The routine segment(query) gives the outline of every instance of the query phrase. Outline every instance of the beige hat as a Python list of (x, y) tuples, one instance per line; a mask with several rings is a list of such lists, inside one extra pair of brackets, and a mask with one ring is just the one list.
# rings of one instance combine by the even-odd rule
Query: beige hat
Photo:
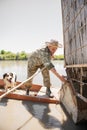
[(51, 42), (45, 42), (46, 44), (46, 46), (52, 46), (62, 48), (62, 43), (61, 45), (58, 41), (54, 40), (49, 41)]

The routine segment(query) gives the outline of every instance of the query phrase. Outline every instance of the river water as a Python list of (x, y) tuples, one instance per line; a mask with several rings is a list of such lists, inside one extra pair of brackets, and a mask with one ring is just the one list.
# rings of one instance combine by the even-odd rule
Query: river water
[[(17, 75), (17, 80), (20, 81), (24, 81), (27, 77), (27, 61), (0, 61), (0, 78), (2, 78), (4, 73), (9, 72), (15, 72)], [(55, 61), (52, 61), (55, 66), (55, 67), (60, 74), (62, 75), (66, 75), (66, 73), (64, 67), (64, 61), (60, 60), (62, 61), (57, 61), (59, 60)], [(60, 80), (56, 77), (50, 72), (51, 82), (53, 86), (57, 87), (61, 85), (61, 84)], [(41, 73), (40, 73), (35, 77), (33, 82), (39, 84), (43, 84)]]
[[(5, 97), (0, 103), (0, 130), (36, 130), (34, 129), (43, 130), (87, 130), (87, 122), (83, 122), (77, 125), (75, 125), (66, 111), (60, 104), (48, 104), (35, 102), (27, 101), (21, 101), (9, 99), (5, 99)], [(17, 75), (17, 79), (20, 81), (24, 81), (27, 77), (27, 61), (0, 61), (0, 78), (2, 78), (4, 73), (7, 72), (15, 72)], [(53, 63), (55, 66), (58, 72), (63, 75), (67, 75), (66, 74), (64, 67), (64, 61), (53, 61)], [(51, 73), (50, 73), (52, 85), (56, 87), (60, 87), (61, 85), (61, 83), (58, 78), (57, 78)], [(34, 82), (34, 83), (43, 84), (41, 74), (37, 74), (39, 75), (35, 77)]]

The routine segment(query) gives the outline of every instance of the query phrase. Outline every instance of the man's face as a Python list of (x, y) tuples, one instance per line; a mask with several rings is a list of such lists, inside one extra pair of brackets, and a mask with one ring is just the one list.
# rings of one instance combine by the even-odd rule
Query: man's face
[(52, 54), (53, 55), (56, 51), (58, 47), (54, 46), (48, 46), (48, 47)]

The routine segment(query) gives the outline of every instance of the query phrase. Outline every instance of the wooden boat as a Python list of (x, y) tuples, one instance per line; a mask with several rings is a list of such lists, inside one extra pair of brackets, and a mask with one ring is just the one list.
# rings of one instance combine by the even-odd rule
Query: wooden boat
[(61, 90), (61, 101), (64, 106), (69, 114), (70, 114), (74, 122), (77, 123), (83, 120), (87, 120), (87, 20), (84, 19), (87, 19), (87, 2), (82, 0), (61, 0), (62, 13), (63, 23), (63, 30), (64, 48), (64, 59), (66, 71), (68, 81), (69, 79), (69, 84), (64, 84)]
[(75, 124), (76, 124), (84, 120), (87, 120), (87, 98), (83, 97), (82, 95), (75, 91), (74, 87), (69, 83), (65, 83), (67, 84), (63, 84), (63, 85), (60, 92), (60, 101), (62, 105), (63, 103), (63, 105), (67, 111), (70, 115)]
[[(58, 98), (54, 96), (54, 98), (49, 98), (45, 93), (45, 87), (44, 89), (41, 85), (33, 84), (32, 88), (30, 90), (30, 95), (25, 95), (25, 87), (26, 86), (22, 85), (14, 91), (9, 93), (4, 96), (6, 98), (11, 99), (22, 100), (26, 100), (35, 102), (48, 103), (52, 103), (56, 104), (60, 102), (59, 101)], [(3, 79), (0, 79), (0, 96), (4, 95), (6, 93), (4, 89), (4, 84)], [(20, 85), (21, 83), (22, 82), (17, 82), (17, 85)], [(42, 91), (43, 88), (44, 91)]]

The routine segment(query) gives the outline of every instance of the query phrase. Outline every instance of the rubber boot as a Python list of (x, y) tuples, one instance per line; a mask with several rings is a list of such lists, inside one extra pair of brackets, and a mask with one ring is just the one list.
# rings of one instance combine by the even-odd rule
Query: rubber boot
[(28, 87), (26, 90), (26, 95), (29, 95), (29, 91), (30, 91)]
[(51, 98), (53, 98), (54, 97), (52, 93), (51, 92), (50, 88), (47, 88), (46, 90), (46, 94)]
[(30, 88), (33, 86), (26, 86), (26, 95), (29, 95)]

